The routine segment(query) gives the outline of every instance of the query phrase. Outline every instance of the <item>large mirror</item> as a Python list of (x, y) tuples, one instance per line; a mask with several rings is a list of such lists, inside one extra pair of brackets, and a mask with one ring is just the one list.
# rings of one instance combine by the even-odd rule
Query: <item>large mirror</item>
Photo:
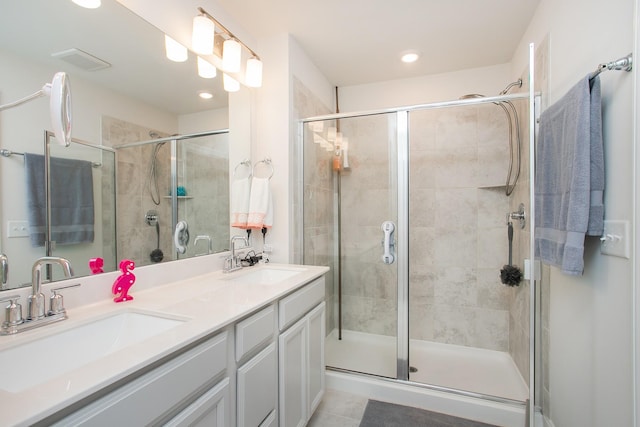
[[(74, 144), (67, 148), (59, 146), (44, 132), (51, 129), (48, 100), (42, 99), (0, 112), (0, 148), (6, 156), (0, 156), (0, 252), (8, 258), (8, 279), (2, 289), (9, 289), (31, 283), (31, 267), (35, 259), (45, 255), (45, 247), (34, 241), (27, 177), (24, 154), (44, 155), (48, 138), (51, 162), (68, 161), (91, 164), (91, 185), (81, 178), (75, 181), (59, 178), (52, 181), (50, 192), (53, 206), (62, 193), (80, 193), (92, 186), (93, 212), (93, 237), (52, 244), (51, 254), (69, 258), (77, 276), (91, 274), (89, 259), (103, 257), (105, 271), (116, 269), (119, 259), (130, 258), (140, 265), (225, 250), (228, 246), (229, 224), (228, 207), (229, 153), (228, 132), (220, 131), (228, 128), (228, 98), (222, 87), (221, 78), (203, 79), (198, 76), (195, 56), (191, 52), (186, 63), (171, 62), (164, 56), (164, 34), (114, 0), (103, 0), (99, 9), (84, 9), (67, 0), (24, 0), (7, 4), (0, 15), (0, 103), (9, 103), (37, 91), (59, 71), (68, 73), (71, 83)], [(180, 221), (188, 222), (190, 239), (183, 252), (177, 251), (173, 241), (175, 224)], [(177, 135), (188, 135), (216, 130), (204, 136), (146, 143), (141, 142)], [(205, 90), (214, 95), (211, 99), (203, 99), (197, 95)]]

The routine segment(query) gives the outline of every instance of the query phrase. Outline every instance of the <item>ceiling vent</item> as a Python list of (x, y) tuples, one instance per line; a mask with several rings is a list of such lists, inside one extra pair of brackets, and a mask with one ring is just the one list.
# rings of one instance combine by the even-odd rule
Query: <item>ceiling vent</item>
[(50, 56), (60, 59), (86, 71), (95, 71), (106, 68), (110, 68), (111, 64), (79, 49), (74, 48), (54, 53)]

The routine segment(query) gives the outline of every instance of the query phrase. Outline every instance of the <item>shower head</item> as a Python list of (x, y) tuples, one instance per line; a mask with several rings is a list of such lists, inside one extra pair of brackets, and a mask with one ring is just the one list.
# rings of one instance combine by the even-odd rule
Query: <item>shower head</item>
[(149, 137), (150, 137), (155, 139), (160, 137), (160, 134), (154, 131), (149, 131)]
[(500, 93), (500, 95), (504, 95), (512, 88), (516, 86), (517, 86), (520, 88), (521, 88), (523, 83), (522, 79), (518, 79), (517, 81), (511, 83), (504, 88)]

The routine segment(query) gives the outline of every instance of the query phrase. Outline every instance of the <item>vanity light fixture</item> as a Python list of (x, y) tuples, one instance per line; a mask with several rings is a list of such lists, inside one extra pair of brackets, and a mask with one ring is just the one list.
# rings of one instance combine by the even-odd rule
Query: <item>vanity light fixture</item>
[(215, 23), (202, 14), (200, 14), (193, 18), (192, 41), (192, 47), (195, 52), (202, 55), (209, 55), (213, 53), (215, 29)]
[(200, 57), (197, 57), (198, 76), (209, 79), (211, 78), (215, 78), (217, 74), (217, 71), (214, 65), (213, 65), (207, 61)]
[(90, 9), (95, 9), (100, 7), (101, 5), (101, 0), (72, 0), (72, 2), (82, 7)]
[(176, 62), (183, 62), (188, 59), (188, 55), (187, 48), (182, 45), (167, 35), (165, 33), (165, 45), (166, 55), (169, 60)]
[(230, 92), (235, 92), (239, 90), (240, 88), (240, 83), (236, 80), (225, 73), (223, 73), (223, 86), (225, 91)]
[[(220, 35), (224, 40), (222, 47), (222, 69), (228, 73), (238, 73), (241, 71), (243, 48), (248, 52), (248, 59), (245, 70), (245, 82), (248, 87), (261, 87), (262, 83), (262, 62), (257, 54), (239, 39), (224, 26), (201, 7), (198, 7), (198, 14), (194, 19), (192, 39), (192, 47), (194, 51), (199, 52), (195, 44), (205, 43), (201, 40), (205, 38), (204, 31), (201, 30), (204, 26), (202, 19), (208, 19), (211, 23), (207, 35), (207, 46), (215, 47), (214, 41), (215, 35)], [(235, 79), (229, 76), (225, 75), (226, 82), (232, 79), (235, 83), (230, 83), (228, 87), (235, 88), (237, 83), (239, 90), (239, 82)], [(227, 86), (225, 83), (225, 90)]]

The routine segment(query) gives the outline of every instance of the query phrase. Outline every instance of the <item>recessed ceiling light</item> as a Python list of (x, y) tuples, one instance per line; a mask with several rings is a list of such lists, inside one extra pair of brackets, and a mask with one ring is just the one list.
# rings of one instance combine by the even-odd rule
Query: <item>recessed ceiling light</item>
[(407, 52), (401, 55), (401, 61), (407, 63), (412, 63), (416, 61), (419, 57), (418, 53), (414, 52)]
[(212, 93), (205, 91), (199, 92), (199, 97), (203, 99), (209, 99), (213, 98), (213, 94), (210, 94)]

